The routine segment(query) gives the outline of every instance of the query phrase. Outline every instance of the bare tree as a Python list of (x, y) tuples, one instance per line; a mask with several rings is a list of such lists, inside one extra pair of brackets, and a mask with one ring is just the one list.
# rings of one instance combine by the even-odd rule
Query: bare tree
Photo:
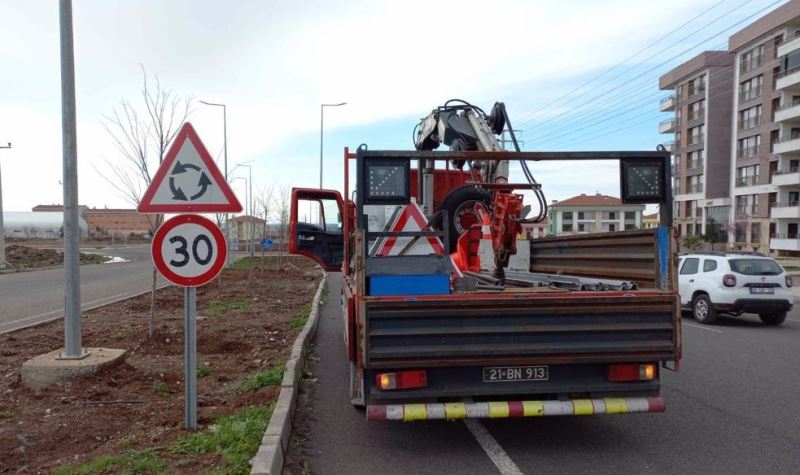
[(278, 215), (279, 225), (279, 236), (280, 244), (278, 247), (278, 256), (276, 269), (280, 268), (283, 252), (282, 248), (284, 243), (288, 243), (288, 227), (290, 210), (291, 194), (291, 188), (282, 185), (275, 200), (276, 210)]
[[(262, 239), (267, 239), (267, 230), (271, 212), (273, 208), (273, 197), (274, 185), (271, 184), (264, 187), (260, 188), (255, 201), (257, 202), (255, 215), (263, 219)], [(261, 246), (261, 271), (262, 277), (265, 263), (264, 256), (265, 248)]]
[[(123, 98), (110, 114), (104, 116), (105, 120), (103, 126), (108, 133), (119, 155), (113, 159), (105, 159), (107, 170), (98, 172), (125, 200), (135, 207), (140, 201), (144, 190), (150, 185), (154, 173), (163, 160), (168, 147), (189, 115), (193, 98), (189, 96), (181, 96), (162, 86), (157, 76), (149, 77), (142, 66), (142, 87), (140, 91), (140, 104), (135, 104)], [(153, 336), (155, 332), (155, 293), (157, 282), (157, 270), (153, 266), (152, 273), (151, 300), (149, 320), (149, 336)], [(164, 218), (162, 214), (146, 214), (151, 237), (160, 226)]]

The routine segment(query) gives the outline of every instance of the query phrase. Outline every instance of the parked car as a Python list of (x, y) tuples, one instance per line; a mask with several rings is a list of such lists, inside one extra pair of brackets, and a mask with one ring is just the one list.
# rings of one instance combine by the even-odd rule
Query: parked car
[(712, 324), (720, 314), (739, 315), (746, 313), (758, 314), (763, 323), (770, 325), (779, 325), (783, 323), (794, 302), (792, 287), (792, 279), (774, 259), (755, 253), (731, 253), (697, 252), (682, 254), (679, 258), (679, 288), (681, 304), (684, 309), (691, 311), (696, 321), (706, 324)]

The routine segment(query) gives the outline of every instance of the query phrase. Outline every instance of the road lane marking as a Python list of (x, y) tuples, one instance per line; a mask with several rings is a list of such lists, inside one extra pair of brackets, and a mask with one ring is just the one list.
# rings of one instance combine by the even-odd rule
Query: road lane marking
[(800, 319), (789, 318), (787, 319), (795, 322), (800, 322)]
[(471, 433), (502, 475), (522, 475), (523, 473), (515, 463), (511, 459), (496, 440), (479, 420), (475, 419), (465, 419), (464, 423)]
[(683, 322), (683, 325), (708, 331), (719, 333), (723, 333), (723, 331), (718, 329), (708, 327), (694, 324), (685, 322)]

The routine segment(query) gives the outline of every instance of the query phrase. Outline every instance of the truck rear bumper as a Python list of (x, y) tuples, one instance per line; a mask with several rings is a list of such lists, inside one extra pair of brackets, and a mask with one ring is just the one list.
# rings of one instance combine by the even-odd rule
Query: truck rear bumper
[(633, 397), (627, 398), (578, 399), (564, 401), (502, 401), (459, 403), (400, 404), (378, 405), (368, 405), (366, 410), (367, 420), (372, 421), (398, 420), (403, 421), (426, 420), (452, 420), (470, 418), (498, 418), (573, 415), (644, 413), (659, 413), (665, 411), (665, 403), (662, 397)]

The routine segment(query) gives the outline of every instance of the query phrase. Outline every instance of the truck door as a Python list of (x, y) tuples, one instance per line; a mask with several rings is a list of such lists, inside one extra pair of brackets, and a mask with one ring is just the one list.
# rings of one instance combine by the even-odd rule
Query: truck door
[(339, 192), (334, 190), (299, 188), (292, 188), (289, 239), (289, 251), (293, 254), (303, 255), (314, 260), (328, 271), (340, 271), (343, 258), (343, 244), (344, 246), (342, 219), (343, 201)]

